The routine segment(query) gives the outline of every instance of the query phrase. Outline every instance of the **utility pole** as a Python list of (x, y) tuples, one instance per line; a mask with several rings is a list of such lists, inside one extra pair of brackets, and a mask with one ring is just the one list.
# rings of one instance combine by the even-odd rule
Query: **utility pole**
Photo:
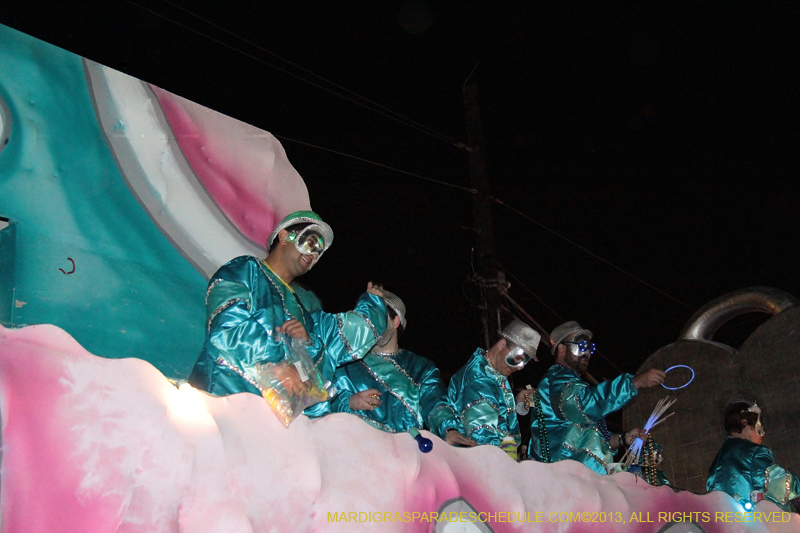
[(489, 182), (485, 158), (485, 151), (479, 105), (477, 84), (464, 85), (464, 101), (466, 116), (466, 126), (472, 189), (476, 191), (473, 195), (473, 209), (476, 240), (474, 251), (474, 266), (478, 279), (475, 280), (479, 287), (481, 295), (481, 318), (485, 348), (488, 349), (496, 339), (499, 328), (499, 311), (503, 300), (498, 289), (498, 273), (496, 260), (491, 209), (492, 200), (489, 190)]

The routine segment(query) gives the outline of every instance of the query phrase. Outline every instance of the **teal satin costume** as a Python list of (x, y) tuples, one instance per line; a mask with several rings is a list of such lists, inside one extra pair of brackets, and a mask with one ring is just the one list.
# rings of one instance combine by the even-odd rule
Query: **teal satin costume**
[[(360, 361), (344, 365), (336, 371), (334, 383), (339, 392), (330, 402), (330, 412), (344, 412), (354, 414), (376, 427), (389, 432), (403, 432), (415, 427), (421, 429), (425, 427), (443, 439), (448, 429), (458, 429), (460, 424), (453, 410), (446, 400), (447, 391), (434, 362), (403, 349), (394, 355), (368, 354)], [(380, 390), (381, 405), (373, 410), (353, 410), (348, 406), (351, 395), (369, 389)]]
[(761, 492), (764, 498), (772, 501), (785, 511), (790, 511), (789, 501), (800, 496), (800, 482), (796, 476), (776, 465), (770, 449), (742, 438), (728, 437), (721, 448), (710, 468), (706, 487), (708, 491), (719, 490), (731, 495), (735, 500), (751, 500), (751, 491)]
[(466, 435), (481, 444), (499, 445), (504, 437), (513, 437), (518, 447), (521, 441), (514, 396), (507, 377), (496, 371), (489, 362), (483, 349), (477, 349), (470, 360), (451, 379), (448, 391), (449, 400), (461, 420), (463, 431)]
[[(310, 338), (308, 352), (325, 381), (332, 381), (337, 367), (347, 362), (359, 360), (370, 350), (387, 324), (387, 312), (382, 298), (366, 293), (361, 296), (354, 311), (335, 314), (326, 313), (317, 308), (309, 312), (304, 303), (306, 293), (289, 288), (264, 262), (250, 256), (242, 256), (232, 260), (218, 270), (210, 281), (206, 296), (207, 318), (205, 344), (189, 379), (190, 385), (218, 396), (247, 392), (261, 395), (255, 380), (255, 364), (267, 362), (279, 362), (285, 358), (283, 343), (274, 336), (275, 329), (293, 317), (303, 323)], [(305, 410), (308, 415), (319, 416), (327, 410), (327, 401)]]
[[(634, 386), (632, 374), (624, 374), (614, 379), (592, 386), (583, 381), (573, 369), (557, 364), (549, 368), (539, 383), (537, 390), (538, 402), (534, 402), (531, 415), (531, 439), (529, 450), (532, 459), (545, 462), (554, 462), (567, 459), (578, 460), (599, 474), (607, 474), (606, 465), (613, 462), (613, 453), (610, 447), (610, 436), (605, 428), (604, 417), (620, 409), (639, 393)], [(540, 417), (544, 423), (544, 431), (540, 431)], [(541, 414), (537, 415), (537, 409), (541, 409)]]

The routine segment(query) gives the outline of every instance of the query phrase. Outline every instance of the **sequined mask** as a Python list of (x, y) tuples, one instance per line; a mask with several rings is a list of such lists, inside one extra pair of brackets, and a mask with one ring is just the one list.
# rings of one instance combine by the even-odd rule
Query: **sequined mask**
[(521, 370), (532, 358), (526, 353), (522, 347), (516, 346), (508, 342), (510, 349), (506, 356), (506, 362), (508, 366), (516, 370)]
[(303, 255), (311, 255), (316, 254), (316, 257), (311, 265), (313, 267), (324, 252), (326, 248), (323, 236), (322, 228), (318, 225), (312, 224), (297, 232), (293, 231), (287, 236), (287, 240), (294, 243), (296, 249)]
[(578, 335), (571, 341), (565, 341), (561, 344), (565, 344), (574, 356), (581, 357), (588, 354), (593, 354), (595, 351), (595, 344), (591, 342), (589, 337), (585, 335)]
[(764, 437), (766, 432), (765, 431), (762, 423), (761, 420), (760, 414), (759, 414), (754, 428), (756, 433), (759, 437)]

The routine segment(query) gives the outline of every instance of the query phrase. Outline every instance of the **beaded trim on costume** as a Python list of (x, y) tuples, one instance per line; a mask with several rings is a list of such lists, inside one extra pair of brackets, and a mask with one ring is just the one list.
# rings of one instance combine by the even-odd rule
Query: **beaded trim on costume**
[(401, 351), (399, 348), (397, 351), (389, 353), (387, 352), (369, 352), (373, 355), (376, 355), (385, 358), (390, 359), (398, 355)]
[(580, 398), (576, 395), (573, 396), (576, 406), (577, 409), (581, 415), (587, 422), (589, 424), (594, 424), (595, 422), (586, 415), (581, 404)]
[(208, 304), (208, 298), (212, 290), (223, 280), (219, 278), (214, 280), (209, 284), (206, 294), (205, 299), (205, 303), (207, 307)]
[(372, 322), (369, 317), (361, 313), (355, 312), (355, 314), (356, 314), (364, 319), (371, 331), (373, 335), (376, 342), (379, 340), (380, 336), (377, 332), (376, 328)]
[(591, 430), (598, 434), (602, 439), (606, 441), (610, 444), (610, 432), (608, 437), (605, 436), (602, 431), (598, 428), (596, 424), (587, 425), (583, 425), (579, 424), (580, 428)]
[(769, 468), (766, 468), (764, 472), (765, 474), (764, 492), (766, 493), (768, 490), (769, 482), (770, 484), (770, 479)]
[(407, 377), (413, 386), (417, 388), (421, 389), (421, 385), (419, 383), (415, 382), (413, 378), (406, 372), (406, 370), (399, 365), (394, 358), (390, 357), (385, 357), (388, 361), (394, 365), (397, 369), (399, 371)]
[(566, 419), (566, 417), (563, 412), (564, 396), (568, 389), (572, 387), (573, 383), (569, 382), (562, 390), (559, 396), (559, 399), (556, 405), (552, 406), (555, 413), (559, 418)]
[(438, 409), (443, 408), (451, 412), (454, 420), (458, 419), (457, 413), (455, 411), (450, 405), (444, 404), (439, 404), (432, 409), (427, 418), (428, 426), (432, 428), (431, 419), (433, 415)]
[(473, 426), (470, 429), (467, 436), (471, 438), (472, 434), (476, 431), (481, 429), (485, 429), (493, 431), (499, 433), (503, 436), (512, 436), (507, 432), (498, 427), (494, 427), (482, 424), (481, 425)]
[(223, 312), (233, 305), (239, 302), (246, 302), (248, 311), (250, 310), (250, 301), (240, 298), (234, 298), (236, 299), (229, 300), (215, 309), (209, 318), (207, 322), (207, 329), (209, 333), (212, 322), (217, 315)]
[(461, 413), (462, 420), (465, 412), (471, 408), (480, 403), (486, 402), (490, 405), (500, 414), (500, 409), (495, 403), (491, 401), (486, 398), (480, 398), (476, 400), (467, 404), (464, 408)]
[(321, 342), (321, 348), (318, 353), (318, 357), (319, 356), (318, 360), (314, 362), (315, 366), (319, 368), (325, 360), (325, 354), (326, 344), (323, 342)]
[(344, 345), (347, 352), (355, 362), (356, 358), (353, 352), (352, 348), (342, 330), (343, 328), (343, 320), (341, 314), (336, 314), (337, 326), (337, 332)]
[(219, 356), (216, 361), (217, 364), (226, 368), (234, 372), (256, 388), (261, 390), (256, 381), (239, 368), (233, 365), (223, 358)]
[(357, 413), (352, 413), (371, 425), (376, 428), (390, 433), (397, 433), (396, 430), (380, 422), (374, 420), (364, 415)]
[(397, 393), (382, 380), (366, 362), (365, 363), (362, 358), (361, 362), (371, 376), (379, 383), (393, 396), (399, 400), (402, 404), (414, 417), (417, 422), (421, 424), (421, 415), (412, 408), (402, 396)]
[(593, 453), (587, 449), (583, 449), (579, 450), (573, 447), (567, 443), (563, 443), (562, 446), (567, 449), (574, 452), (584, 452), (601, 464), (605, 468), (607, 463), (601, 459)]
[(790, 476), (788, 472), (786, 473), (785, 474), (785, 493), (783, 498), (782, 501), (783, 504), (786, 504), (789, 499), (789, 498), (791, 491), (791, 474)]

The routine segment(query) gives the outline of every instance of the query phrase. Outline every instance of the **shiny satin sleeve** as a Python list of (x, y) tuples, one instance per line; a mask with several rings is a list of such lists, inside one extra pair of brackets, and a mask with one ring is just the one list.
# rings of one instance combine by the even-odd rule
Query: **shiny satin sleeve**
[(464, 385), (461, 402), (462, 406), (461, 420), (468, 436), (481, 444), (488, 444), (499, 446), (503, 437), (509, 436), (507, 421), (500, 408), (501, 403), (498, 396), (501, 392), (497, 383), (489, 377), (478, 377)]
[(455, 412), (447, 398), (447, 392), (438, 369), (432, 362), (425, 360), (426, 368), (420, 381), (420, 407), (422, 418), (430, 431), (443, 439), (448, 429), (458, 429), (460, 425)]
[(233, 261), (220, 269), (210, 283), (206, 298), (207, 308), (207, 332), (209, 341), (227, 361), (238, 366), (251, 366), (257, 362), (277, 362), (285, 357), (283, 343), (276, 341), (273, 337), (274, 328), (284, 322), (284, 316), (281, 309), (280, 316), (275, 316), (275, 307), (271, 306), (255, 310), (255, 291), (258, 290), (256, 266), (252, 261)]
[(353, 394), (358, 392), (348, 375), (345, 368), (341, 367), (336, 370), (333, 383), (338, 392), (329, 402), (331, 412), (340, 412), (354, 414), (354, 410), (350, 409), (349, 404), (349, 400)]
[(319, 310), (310, 313), (315, 325), (315, 330), (324, 346), (332, 376), (332, 369), (352, 361), (356, 361), (364, 357), (375, 344), (380, 335), (386, 328), (388, 315), (382, 298), (365, 292), (360, 298), (354, 310), (343, 313), (332, 314)]
[(619, 410), (638, 394), (633, 384), (633, 376), (629, 374), (620, 375), (616, 379), (604, 381), (592, 387), (580, 379), (572, 372), (563, 372), (551, 377), (550, 396), (551, 405), (557, 416), (574, 423), (581, 424), (593, 424), (598, 422), (609, 414)]
[(765, 487), (764, 492), (766, 496), (782, 505), (787, 505), (789, 501), (800, 497), (800, 480), (790, 472), (775, 464), (771, 464), (765, 471)]
[(800, 483), (794, 475), (776, 464), (771, 450), (763, 446), (757, 446), (751, 456), (750, 461), (750, 473), (752, 486), (763, 491), (764, 496), (783, 506), (787, 505), (789, 501), (800, 496)]
[[(353, 312), (363, 317), (366, 322), (373, 333), (379, 338), (386, 328), (388, 323), (388, 316), (384, 300), (381, 297), (365, 292), (360, 297)], [(373, 343), (370, 348), (374, 345)]]
[[(768, 486), (772, 481), (767, 479), (767, 475), (768, 468), (774, 465), (774, 458), (772, 452), (767, 448), (763, 446), (754, 447), (747, 460), (751, 485), (758, 490), (762, 490), (766, 493), (768, 490)], [(749, 497), (749, 494), (741, 496)]]

